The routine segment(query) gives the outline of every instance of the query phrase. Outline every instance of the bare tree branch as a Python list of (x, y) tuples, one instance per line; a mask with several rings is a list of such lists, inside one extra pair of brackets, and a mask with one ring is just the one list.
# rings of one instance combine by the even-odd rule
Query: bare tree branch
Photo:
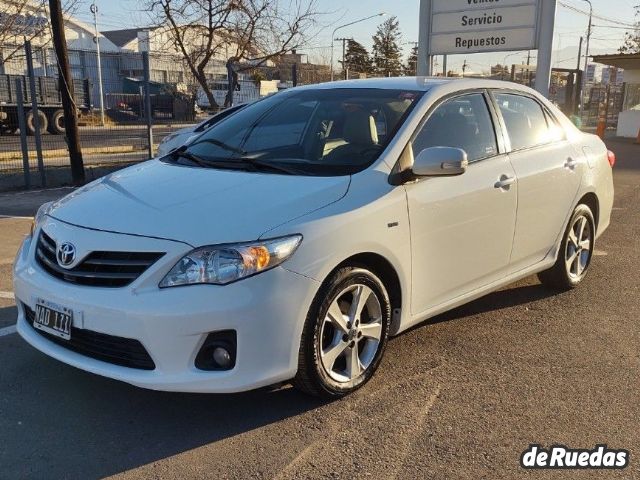
[(172, 44), (183, 58), (189, 70), (206, 95), (212, 107), (217, 105), (207, 81), (207, 71), (213, 61), (224, 61), (227, 68), (229, 83), (225, 104), (230, 105), (233, 100), (233, 93), (238, 84), (238, 73), (260, 66), (303, 45), (309, 32), (316, 27), (319, 14), (316, 9), (315, 0), (147, 0), (146, 8), (151, 14), (157, 27), (166, 29), (170, 33)]

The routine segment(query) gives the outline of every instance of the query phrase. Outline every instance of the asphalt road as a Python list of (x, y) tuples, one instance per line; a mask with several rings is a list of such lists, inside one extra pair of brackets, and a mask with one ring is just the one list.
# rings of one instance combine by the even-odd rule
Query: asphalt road
[[(147, 143), (146, 126), (118, 126), (114, 125), (105, 127), (80, 127), (80, 136), (82, 148), (91, 148), (116, 147), (127, 145), (145, 147)], [(21, 151), (19, 134), (0, 135), (0, 159), (3, 153)], [(58, 150), (66, 148), (64, 136), (45, 133), (42, 137), (43, 150)], [(153, 127), (154, 140), (156, 143), (170, 133), (185, 126), (181, 124), (171, 125), (161, 124)], [(30, 151), (35, 151), (35, 138), (30, 136), (28, 142)]]
[[(287, 387), (228, 396), (160, 393), (143, 390), (76, 370), (40, 354), (14, 334), (0, 336), (0, 478), (241, 478), (511, 479), (518, 478), (553, 479), (617, 478), (640, 479), (640, 330), (637, 323), (640, 316), (640, 147), (629, 143), (610, 142), (619, 159), (615, 170), (616, 200), (611, 229), (600, 239), (589, 276), (577, 290), (559, 294), (542, 287), (534, 276), (439, 317), (390, 341), (383, 363), (371, 383), (348, 398), (329, 403), (310, 398)], [(591, 448), (600, 443), (631, 450), (630, 466), (622, 471), (523, 471), (519, 466), (520, 455), (531, 443), (560, 444), (575, 448)], [(0, 218), (0, 291), (10, 291), (10, 261), (21, 237), (29, 228), (29, 219)], [(0, 214), (32, 215), (33, 205), (66, 190), (49, 193), (0, 196)], [(15, 313), (11, 299), (0, 299), (2, 322), (9, 326)]]

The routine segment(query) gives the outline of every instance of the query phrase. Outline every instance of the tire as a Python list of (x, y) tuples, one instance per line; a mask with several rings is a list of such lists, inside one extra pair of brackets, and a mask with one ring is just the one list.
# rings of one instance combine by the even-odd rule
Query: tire
[(595, 223), (593, 214), (587, 205), (581, 204), (576, 207), (569, 222), (561, 242), (557, 260), (553, 267), (538, 274), (540, 281), (546, 286), (560, 290), (568, 290), (574, 288), (580, 284), (586, 276), (591, 262), (595, 245)]
[[(293, 382), (297, 388), (309, 394), (326, 398), (338, 398), (354, 391), (366, 383), (374, 374), (380, 362), (386, 346), (391, 316), (391, 305), (387, 291), (381, 280), (369, 270), (355, 266), (338, 269), (323, 285), (313, 301), (306, 319), (301, 339), (297, 374)], [(360, 313), (349, 315), (349, 311), (357, 298), (361, 298), (360, 308), (352, 310)]]
[[(35, 129), (34, 114), (32, 110), (29, 110), (26, 115), (26, 129), (28, 135), (35, 135)], [(40, 131), (43, 132), (48, 129), (48, 123), (46, 115), (40, 110), (38, 110), (39, 121), (40, 127)]]
[(49, 122), (49, 126), (48, 130), (51, 134), (58, 135), (64, 135), (66, 130), (64, 120), (64, 111), (61, 109), (54, 111), (51, 115)]

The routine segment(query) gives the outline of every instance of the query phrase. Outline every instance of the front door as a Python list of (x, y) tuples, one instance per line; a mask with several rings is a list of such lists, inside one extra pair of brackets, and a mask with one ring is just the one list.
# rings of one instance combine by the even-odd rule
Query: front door
[(412, 313), (418, 314), (504, 277), (508, 269), (515, 225), (517, 191), (518, 187), (514, 171), (507, 156), (498, 152), (495, 129), (487, 104), (487, 99), (483, 93), (471, 93), (449, 99), (437, 107), (417, 133), (412, 144), (414, 157), (423, 149), (434, 146), (448, 146), (462, 148), (467, 152), (470, 164), (466, 172), (460, 176), (424, 178), (406, 186), (411, 227), (412, 269)]

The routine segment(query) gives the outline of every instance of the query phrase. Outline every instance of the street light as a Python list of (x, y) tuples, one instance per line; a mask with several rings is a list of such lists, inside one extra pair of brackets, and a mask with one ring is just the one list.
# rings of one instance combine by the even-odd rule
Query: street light
[[(583, 85), (586, 84), (588, 64), (589, 52), (589, 46), (592, 27), (593, 6), (590, 0), (582, 0), (588, 3), (590, 8), (588, 28), (587, 32), (584, 70)], [(584, 107), (584, 92), (581, 87), (580, 91), (581, 93), (580, 104), (580, 108), (579, 110), (580, 114), (580, 118), (582, 118)]]
[(335, 35), (337, 31), (343, 28), (374, 18), (387, 15), (385, 11), (377, 14), (373, 15), (342, 25), (335, 28), (332, 33), (331, 48), (331, 60), (330, 65), (331, 77), (331, 81), (335, 80), (334, 79), (334, 69), (333, 65), (334, 61), (334, 45)]
[(523, 53), (521, 52), (514, 52), (516, 53), (511, 53), (506, 55), (504, 58), (502, 65), (503, 69), (502, 72), (502, 80), (504, 80), (504, 68), (506, 65), (507, 58), (508, 58), (512, 56), (520, 55)]
[(99, 90), (99, 101), (101, 121), (101, 124), (104, 128), (105, 124), (105, 114), (104, 109), (103, 88), (102, 75), (100, 45), (99, 42), (98, 19), (97, 21), (98, 7), (95, 1), (90, 7), (90, 11), (93, 13), (94, 17), (95, 38), (97, 61), (98, 76)]

